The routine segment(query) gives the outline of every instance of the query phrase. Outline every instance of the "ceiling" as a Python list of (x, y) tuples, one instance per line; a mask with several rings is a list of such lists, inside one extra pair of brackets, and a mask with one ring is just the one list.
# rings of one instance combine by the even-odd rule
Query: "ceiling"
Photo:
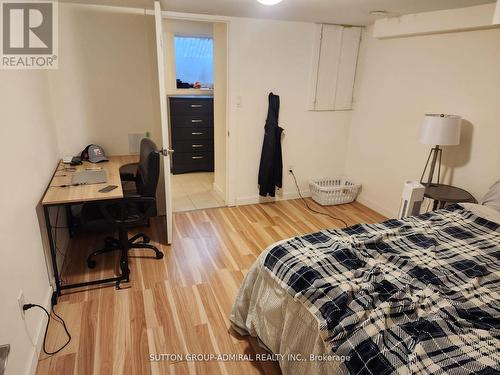
[[(389, 12), (389, 16), (394, 16), (436, 10), (457, 8), (491, 3), (496, 0), (284, 0), (275, 6), (266, 6), (259, 3), (255, 0), (161, 0), (162, 10), (218, 15), (293, 20), (314, 22), (362, 25), (368, 25), (381, 16), (371, 16), (369, 11), (378, 10), (384, 10)], [(61, 2), (84, 3), (130, 7), (152, 8), (152, 0), (61, 0)]]

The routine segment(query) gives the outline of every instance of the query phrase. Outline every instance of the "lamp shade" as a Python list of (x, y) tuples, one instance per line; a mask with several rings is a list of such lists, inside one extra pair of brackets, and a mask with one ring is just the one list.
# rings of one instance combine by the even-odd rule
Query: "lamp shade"
[(420, 142), (424, 144), (447, 146), (448, 145), (457, 145), (460, 143), (461, 123), (461, 117), (455, 115), (433, 114), (426, 114), (424, 120), (421, 130), (420, 137)]

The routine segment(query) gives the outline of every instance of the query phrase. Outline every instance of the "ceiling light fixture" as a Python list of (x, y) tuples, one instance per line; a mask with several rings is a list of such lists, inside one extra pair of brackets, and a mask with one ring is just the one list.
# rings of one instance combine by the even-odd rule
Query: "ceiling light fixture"
[(275, 5), (281, 2), (283, 0), (256, 0), (260, 3), (266, 5)]
[(388, 12), (383, 10), (375, 10), (370, 12), (370, 15), (377, 16), (384, 16), (388, 15)]

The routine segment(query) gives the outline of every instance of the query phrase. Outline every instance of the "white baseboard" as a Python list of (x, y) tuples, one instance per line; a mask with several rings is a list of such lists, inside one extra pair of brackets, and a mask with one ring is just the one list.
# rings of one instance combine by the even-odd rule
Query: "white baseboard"
[[(295, 191), (296, 192), (282, 192), (284, 193), (277, 192), (276, 197), (262, 197), (258, 195), (246, 197), (242, 197), (236, 198), (236, 205), (244, 205), (251, 204), (266, 203), (284, 200), (287, 200), (300, 198), (299, 194)], [(309, 190), (305, 190), (301, 191), (302, 197), (310, 197), (311, 195)]]
[[(299, 194), (295, 191), (290, 192), (277, 193), (275, 197), (262, 197), (257, 195), (253, 196), (245, 197), (240, 197), (236, 198), (236, 205), (243, 205), (274, 202), (277, 201), (295, 199), (300, 198)], [(360, 203), (388, 218), (397, 218), (397, 213), (385, 207), (381, 206), (377, 203), (370, 199), (360, 196), (356, 200)], [(301, 193), (303, 197), (310, 197), (311, 195), (310, 190), (302, 190)]]
[[(46, 315), (40, 310), (40, 321), (38, 325), (34, 339), (35, 347), (34, 345), (30, 362), (26, 375), (34, 375), (36, 372), (39, 356), (42, 349), (45, 328), (46, 322)], [(49, 286), (46, 298), (44, 300), (40, 305), (46, 308), (50, 313), (51, 309), (51, 303), (52, 295), (53, 291), (51, 286)]]
[(397, 212), (395, 212), (385, 207), (381, 206), (377, 203), (372, 200), (365, 197), (361, 195), (362, 196), (358, 196), (356, 200), (360, 203), (388, 218), (397, 218)]

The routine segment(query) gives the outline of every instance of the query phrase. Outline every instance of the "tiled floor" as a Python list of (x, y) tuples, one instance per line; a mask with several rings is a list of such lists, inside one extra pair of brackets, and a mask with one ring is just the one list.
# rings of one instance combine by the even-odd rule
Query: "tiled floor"
[(206, 172), (200, 172), (196, 173), (190, 173), (174, 175), (171, 176), (172, 186), (172, 197), (173, 211), (178, 212), (209, 208), (225, 206), (224, 200), (213, 190), (214, 173)]

